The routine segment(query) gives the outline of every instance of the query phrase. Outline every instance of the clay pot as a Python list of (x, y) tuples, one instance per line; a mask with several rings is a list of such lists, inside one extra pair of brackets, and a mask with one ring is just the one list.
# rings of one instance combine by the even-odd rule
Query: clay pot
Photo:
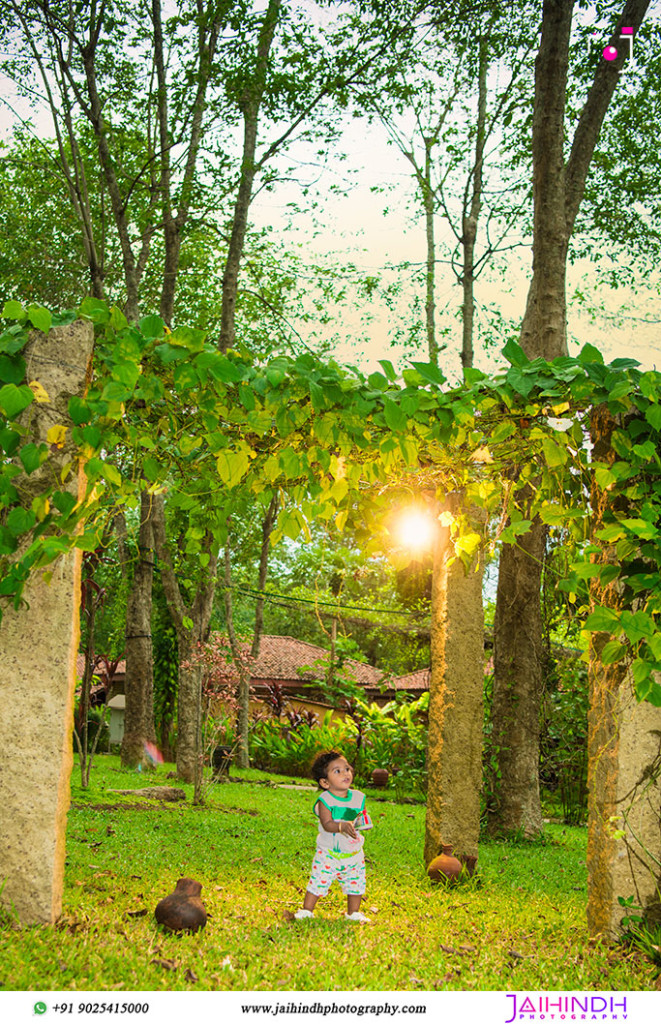
[(233, 757), (232, 747), (221, 745), (214, 748), (212, 755), (213, 779), (216, 780), (230, 777), (230, 768)]
[(460, 876), (464, 868), (460, 860), (452, 855), (453, 846), (449, 845), (443, 845), (441, 854), (432, 860), (427, 869), (427, 873), (430, 879), (434, 882), (455, 882)]
[(388, 782), (389, 774), (387, 770), (382, 768), (377, 768), (372, 771), (371, 779), (372, 777), (372, 784), (376, 787), (380, 788), (386, 786)]
[(468, 877), (472, 877), (474, 875), (478, 858), (474, 855), (468, 855), (462, 854), (459, 858), (464, 868), (465, 873)]
[(195, 932), (205, 926), (207, 919), (206, 911), (200, 897), (202, 887), (200, 883), (191, 878), (179, 878), (174, 892), (163, 899), (156, 905), (155, 916), (157, 922), (169, 931), (178, 932), (182, 931)]

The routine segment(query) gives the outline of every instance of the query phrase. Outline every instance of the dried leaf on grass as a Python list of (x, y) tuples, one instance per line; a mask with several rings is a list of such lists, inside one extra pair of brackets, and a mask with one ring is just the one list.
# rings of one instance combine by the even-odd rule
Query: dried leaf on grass
[(159, 966), (166, 970), (171, 971), (176, 971), (178, 967), (178, 962), (174, 960), (162, 958), (156, 958), (151, 961), (152, 964)]

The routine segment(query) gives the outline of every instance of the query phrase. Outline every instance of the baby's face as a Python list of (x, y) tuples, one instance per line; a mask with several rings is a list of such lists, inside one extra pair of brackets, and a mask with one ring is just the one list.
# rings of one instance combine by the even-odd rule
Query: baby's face
[(350, 787), (353, 777), (353, 770), (347, 761), (344, 757), (340, 757), (328, 763), (327, 770), (325, 779), (321, 780), (322, 785), (333, 793), (343, 795), (345, 795)]

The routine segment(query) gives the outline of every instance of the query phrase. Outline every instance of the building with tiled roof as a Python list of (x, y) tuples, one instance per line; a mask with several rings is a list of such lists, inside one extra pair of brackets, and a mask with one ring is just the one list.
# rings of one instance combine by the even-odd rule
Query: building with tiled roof
[[(323, 679), (329, 657), (329, 651), (323, 647), (289, 636), (264, 635), (261, 639), (259, 655), (252, 668), (251, 683), (255, 698), (259, 699), (265, 696), (269, 685), (280, 684), (286, 696), (305, 701), (310, 697), (317, 703), (324, 703), (321, 693), (314, 691), (314, 682)], [(424, 669), (398, 677), (391, 677), (370, 665), (346, 657), (343, 663), (350, 676), (365, 688), (365, 700), (382, 703), (393, 698), (396, 693), (408, 692), (413, 696), (419, 696), (429, 688), (430, 669)], [(111, 694), (124, 693), (126, 666), (122, 660), (118, 665), (112, 681)], [(84, 656), (79, 654), (77, 665), (78, 679), (82, 677), (84, 666)], [(94, 673), (102, 677), (100, 666)]]

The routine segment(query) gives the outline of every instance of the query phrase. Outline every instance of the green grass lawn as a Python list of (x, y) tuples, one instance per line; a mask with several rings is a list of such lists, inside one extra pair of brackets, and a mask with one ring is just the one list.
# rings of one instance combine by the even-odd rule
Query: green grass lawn
[[(367, 802), (376, 827), (367, 836), (368, 892), (364, 907), (373, 924), (359, 926), (343, 921), (344, 898), (338, 890), (319, 903), (314, 921), (290, 922), (283, 915), (301, 906), (314, 846), (313, 792), (262, 785), (265, 773), (237, 772), (244, 780), (208, 787), (206, 807), (193, 807), (189, 786), (186, 803), (160, 805), (120, 796), (110, 790), (166, 782), (167, 765), (148, 775), (122, 770), (116, 757), (98, 757), (89, 791), (81, 791), (77, 771), (73, 775), (63, 915), (57, 926), (16, 930), (5, 916), (0, 927), (0, 990), (230, 990), (635, 990), (656, 988), (658, 969), (642, 956), (619, 947), (589, 944), (585, 920), (586, 900), (585, 829), (549, 825), (544, 844), (485, 843), (480, 847), (479, 877), (453, 889), (431, 888), (422, 865), (424, 805), (377, 800), (376, 791)], [(196, 935), (177, 936), (163, 932), (153, 918), (154, 907), (183, 874), (199, 879), (209, 918), (206, 928)]]

